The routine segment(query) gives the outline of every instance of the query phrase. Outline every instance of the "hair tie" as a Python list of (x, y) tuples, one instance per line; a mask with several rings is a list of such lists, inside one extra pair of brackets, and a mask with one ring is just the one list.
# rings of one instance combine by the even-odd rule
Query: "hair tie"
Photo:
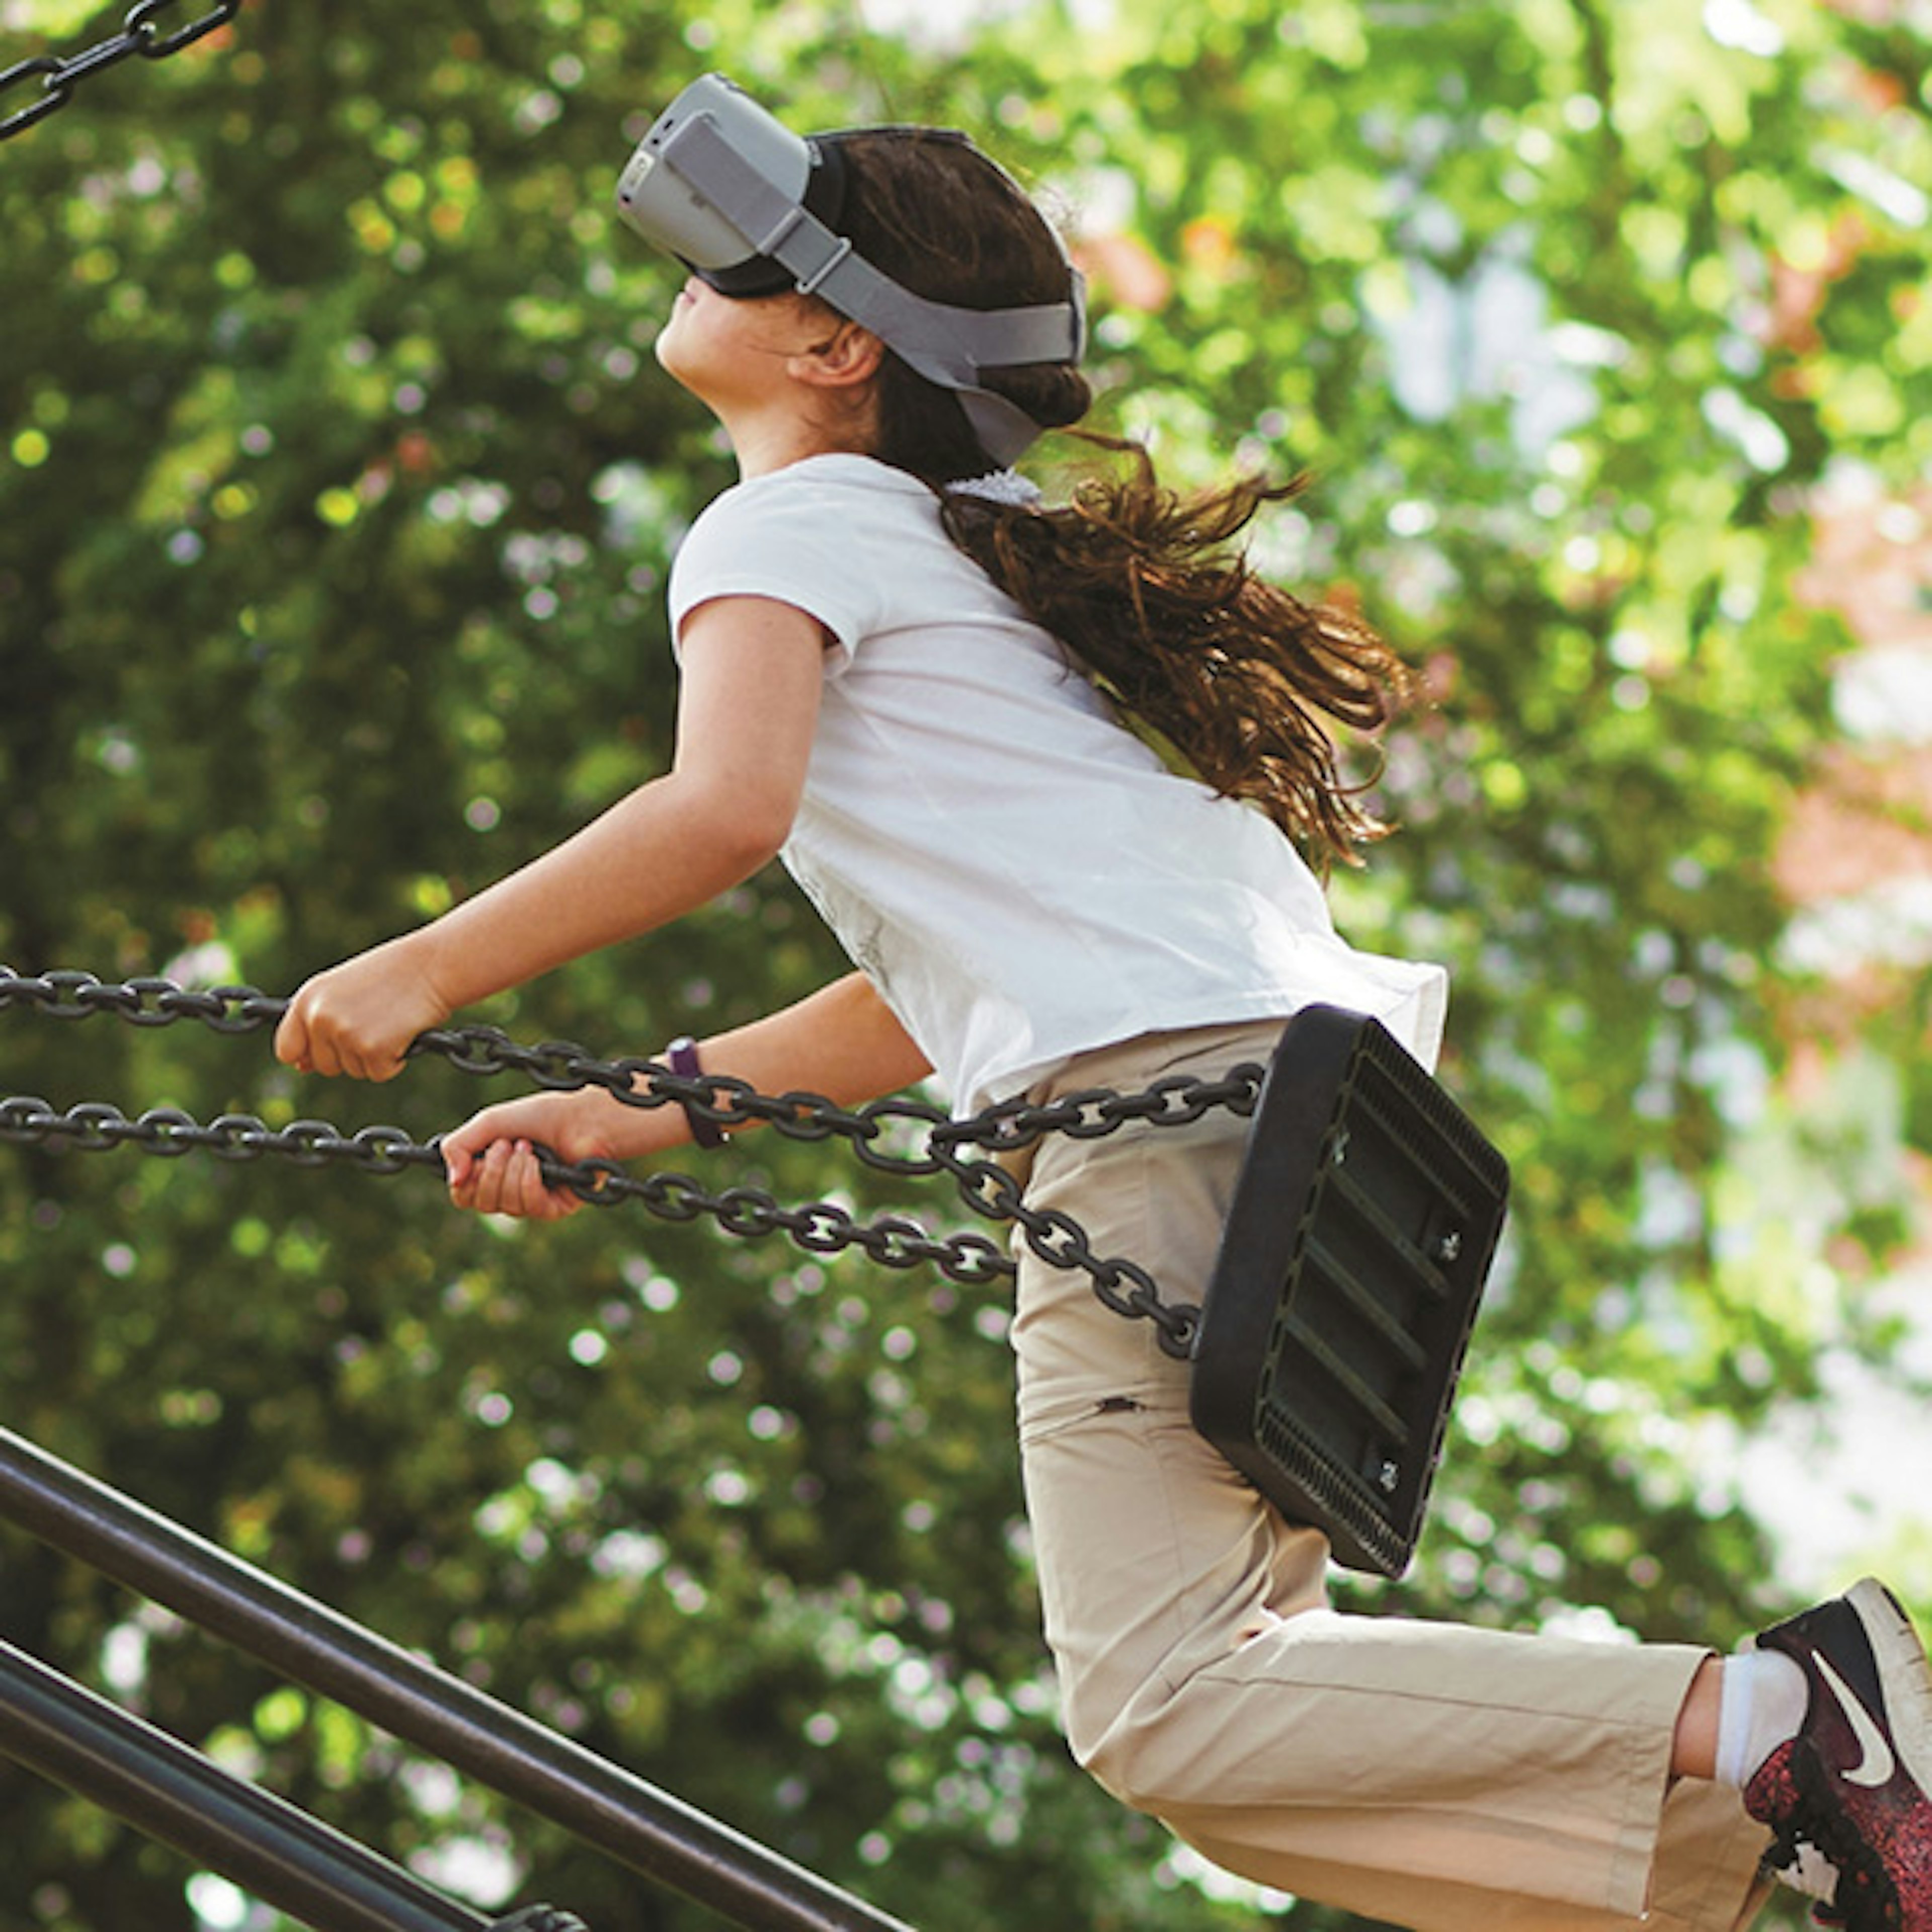
[(1037, 506), (1044, 499), (1039, 486), (1009, 467), (993, 470), (978, 476), (949, 482), (944, 487), (948, 494), (966, 496), (998, 504), (1029, 508)]

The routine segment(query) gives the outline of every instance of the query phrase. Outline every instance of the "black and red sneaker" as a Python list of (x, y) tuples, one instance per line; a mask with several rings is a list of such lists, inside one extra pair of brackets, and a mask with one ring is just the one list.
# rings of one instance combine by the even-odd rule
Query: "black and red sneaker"
[(1760, 1635), (1756, 1645), (1788, 1654), (1804, 1670), (1810, 1696), (1798, 1735), (1774, 1750), (1748, 1782), (1745, 1809), (1775, 1834), (1768, 1862), (1775, 1867), (1793, 1863), (1801, 1844), (1809, 1844), (1838, 1869), (1837, 1895), (1820, 1921), (1856, 1932), (1932, 1932), (1932, 1670), (1904, 1610), (1883, 1586), (1868, 1578), (1847, 1593)]

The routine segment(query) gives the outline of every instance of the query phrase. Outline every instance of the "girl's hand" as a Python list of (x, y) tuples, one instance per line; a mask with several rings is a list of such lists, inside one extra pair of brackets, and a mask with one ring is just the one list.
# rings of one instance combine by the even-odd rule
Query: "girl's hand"
[(567, 1162), (615, 1159), (622, 1106), (596, 1089), (532, 1095), (484, 1108), (442, 1139), (440, 1144), (452, 1201), (456, 1206), (472, 1211), (543, 1220), (562, 1219), (586, 1204), (579, 1196), (544, 1185), (532, 1143), (542, 1143)]
[(278, 1058), (298, 1070), (386, 1082), (402, 1070), (405, 1050), (419, 1033), (442, 1024), (451, 1012), (423, 969), (410, 935), (379, 946), (312, 977), (298, 990), (277, 1030), (273, 1046)]

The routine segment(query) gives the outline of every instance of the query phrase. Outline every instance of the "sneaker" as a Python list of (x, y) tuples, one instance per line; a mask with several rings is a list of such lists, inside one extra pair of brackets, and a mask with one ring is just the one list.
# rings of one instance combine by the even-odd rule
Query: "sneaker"
[(1877, 1582), (1865, 1579), (1849, 1592), (1760, 1635), (1756, 1643), (1791, 1656), (1804, 1671), (1810, 1692), (1806, 1714), (1797, 1736), (1775, 1748), (1747, 1784), (1745, 1809), (1775, 1833), (1767, 1862), (1775, 1868), (1794, 1865), (1807, 1844), (1838, 1868), (1837, 1894), (1819, 1921), (1855, 1932), (1932, 1932), (1932, 1672), (1908, 1618), (1895, 1599)]

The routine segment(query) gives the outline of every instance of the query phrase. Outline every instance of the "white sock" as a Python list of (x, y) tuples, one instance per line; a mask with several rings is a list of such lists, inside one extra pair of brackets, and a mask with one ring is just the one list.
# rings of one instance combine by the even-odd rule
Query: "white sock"
[(1798, 1733), (1808, 1702), (1808, 1688), (1804, 1672), (1796, 1660), (1776, 1650), (1746, 1649), (1724, 1659), (1722, 1669), (1718, 1738), (1714, 1772), (1717, 1782), (1742, 1789), (1777, 1747)]

